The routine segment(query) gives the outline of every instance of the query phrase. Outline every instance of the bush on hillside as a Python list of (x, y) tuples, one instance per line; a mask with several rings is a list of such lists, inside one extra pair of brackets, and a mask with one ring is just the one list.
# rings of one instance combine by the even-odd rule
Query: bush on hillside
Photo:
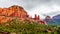
[[(11, 32), (9, 33), (14, 32), (18, 34), (59, 34), (60, 32), (60, 27), (59, 27), (52, 25), (48, 26), (50, 25), (45, 25), (39, 24), (33, 21), (30, 22), (26, 20), (24, 21), (16, 19), (15, 20), (8, 22), (4, 25), (5, 24), (0, 25), (0, 32), (3, 32), (1, 31), (6, 32)], [(10, 25), (5, 25), (8, 24)]]

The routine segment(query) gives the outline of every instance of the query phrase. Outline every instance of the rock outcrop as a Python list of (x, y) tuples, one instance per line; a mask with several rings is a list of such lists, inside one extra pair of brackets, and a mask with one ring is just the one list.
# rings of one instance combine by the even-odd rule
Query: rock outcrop
[(4, 23), (12, 20), (16, 18), (18, 18), (24, 20), (28, 19), (30, 22), (32, 20), (38, 22), (38, 23), (42, 23), (45, 24), (45, 21), (41, 21), (40, 18), (39, 14), (37, 17), (35, 14), (35, 18), (29, 17), (29, 16), (25, 10), (23, 10), (25, 9), (20, 6), (15, 5), (13, 6), (12, 6), (8, 8), (0, 8), (0, 23)]
[(16, 17), (24, 19), (27, 18), (27, 13), (22, 7), (15, 5), (13, 6), (12, 6), (8, 8), (0, 8), (0, 23), (3, 23), (13, 19), (13, 17)]

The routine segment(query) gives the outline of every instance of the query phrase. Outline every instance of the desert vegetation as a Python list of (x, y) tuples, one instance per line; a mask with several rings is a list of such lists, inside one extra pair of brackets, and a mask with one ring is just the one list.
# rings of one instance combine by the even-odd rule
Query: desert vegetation
[(33, 21), (29, 22), (28, 20), (23, 21), (18, 19), (15, 19), (11, 21), (3, 24), (0, 24), (0, 33), (1, 33), (5, 34), (3, 33), (8, 34), (14, 33), (17, 34), (59, 34), (60, 32), (60, 27), (56, 25), (47, 25), (39, 24)]

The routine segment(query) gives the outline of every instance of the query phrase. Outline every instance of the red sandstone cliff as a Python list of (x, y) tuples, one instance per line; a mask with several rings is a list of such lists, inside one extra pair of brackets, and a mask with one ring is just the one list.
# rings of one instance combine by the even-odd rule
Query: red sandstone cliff
[(29, 17), (29, 16), (25, 10), (20, 6), (15, 5), (13, 6), (12, 6), (8, 8), (0, 8), (0, 23), (4, 23), (12, 20), (16, 18), (13, 17), (19, 18), (23, 20), (25, 20), (27, 17), (29, 21), (33, 20), (37, 22), (45, 24), (45, 22), (43, 21), (41, 22), (39, 15), (37, 17), (35, 14), (35, 18)]
[(0, 23), (5, 22), (6, 22), (13, 19), (13, 18), (10, 17), (16, 17), (24, 19), (27, 18), (27, 13), (22, 7), (15, 5), (13, 6), (12, 6), (8, 8), (0, 8)]

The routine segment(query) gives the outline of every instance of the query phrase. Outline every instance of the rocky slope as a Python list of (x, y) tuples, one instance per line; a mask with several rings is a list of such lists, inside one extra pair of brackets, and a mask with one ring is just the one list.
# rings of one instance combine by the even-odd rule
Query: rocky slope
[(5, 23), (3, 22), (12, 21), (10, 20), (14, 19), (14, 17), (22, 18), (25, 19), (27, 15), (27, 13), (22, 7), (15, 5), (13, 6), (12, 6), (8, 8), (0, 8), (0, 23)]

